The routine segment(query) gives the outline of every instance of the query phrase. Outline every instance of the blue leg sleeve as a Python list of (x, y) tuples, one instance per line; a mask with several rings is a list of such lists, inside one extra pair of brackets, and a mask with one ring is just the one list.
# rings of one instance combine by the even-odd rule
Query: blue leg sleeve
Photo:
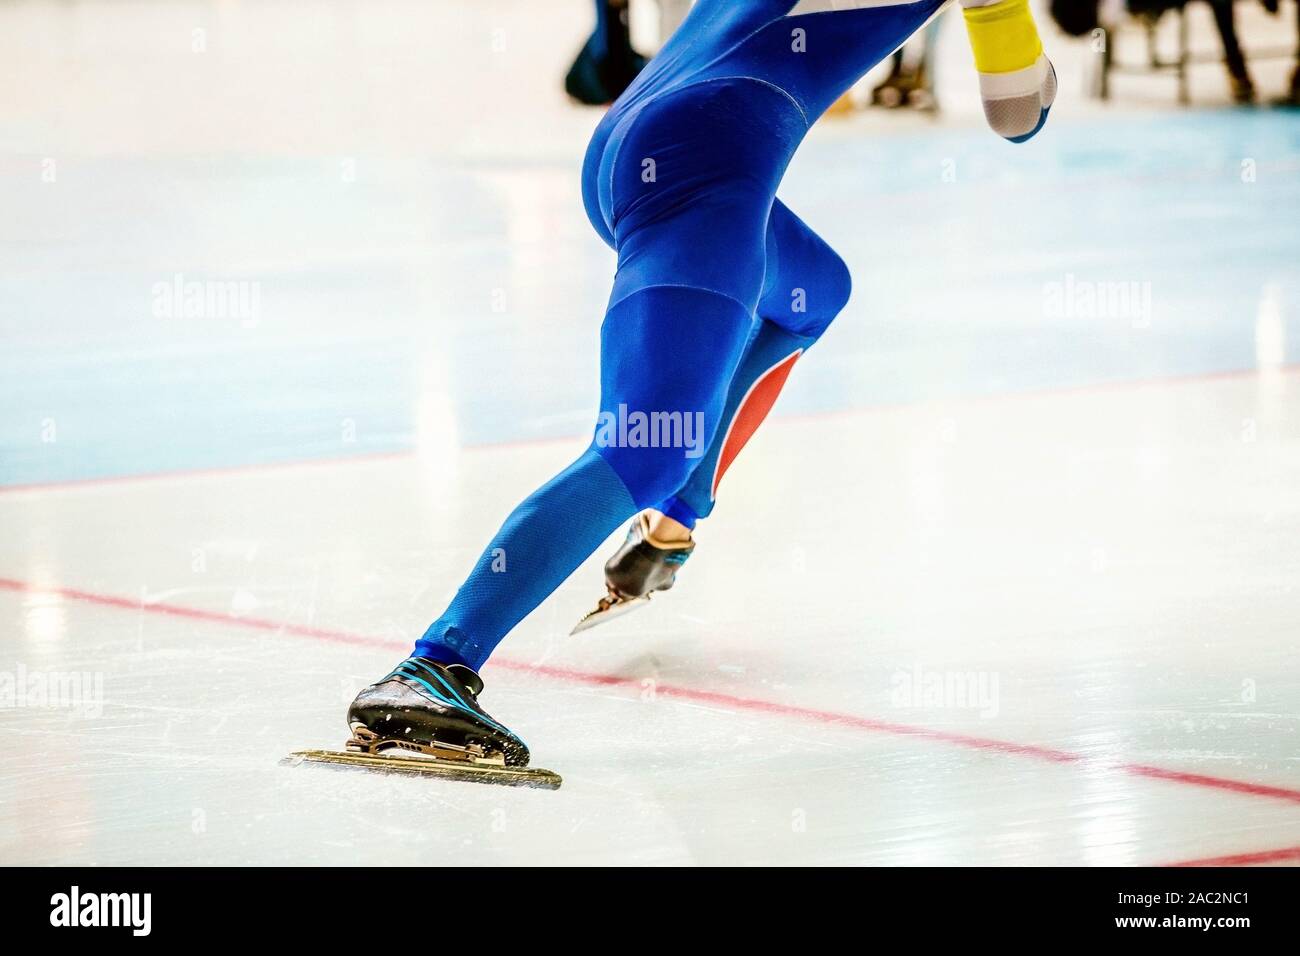
[(432, 624), (416, 644), (413, 655), (480, 668), (501, 638), (556, 588), (607, 537), (637, 510), (623, 483), (601, 456), (590, 450), (516, 507), (486, 549), (444, 613)]

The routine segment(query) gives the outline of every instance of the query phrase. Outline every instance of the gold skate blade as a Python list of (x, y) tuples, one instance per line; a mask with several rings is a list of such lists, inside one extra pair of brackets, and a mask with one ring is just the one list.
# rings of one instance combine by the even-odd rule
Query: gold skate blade
[(499, 764), (440, 759), (431, 757), (365, 753), (353, 751), (305, 750), (292, 753), (280, 761), (280, 765), (296, 767), (306, 763), (383, 773), (436, 777), (458, 781), (555, 790), (561, 786), (562, 778), (552, 771), (540, 768), (503, 766)]
[(603, 598), (594, 609), (581, 618), (569, 634), (573, 635), (605, 623), (639, 608), (648, 603), (651, 596), (647, 594), (641, 597), (633, 598)]

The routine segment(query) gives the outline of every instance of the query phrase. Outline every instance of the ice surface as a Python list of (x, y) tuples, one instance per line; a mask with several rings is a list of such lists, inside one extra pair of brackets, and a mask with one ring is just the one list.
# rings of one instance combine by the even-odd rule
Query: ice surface
[[(350, 697), (407, 652), (513, 503), (573, 457), (594, 405), (596, 336), (613, 262), (581, 216), (576, 165), (596, 115), (564, 104), (557, 82), (585, 24), (585, 3), (501, 2), (233, 5), (33, 3), (0, 8), (0, 88), (42, 90), (15, 103), (0, 157), (0, 332), (0, 863), (1165, 863), (1247, 853), (1285, 863), (1299, 844), (1300, 573), (1299, 120), (1284, 113), (1100, 111), (1077, 97), (1085, 51), (1061, 47), (1062, 100), (1040, 140), (1015, 150), (982, 129), (962, 47), (946, 42), (943, 123), (870, 115), (819, 128), (791, 170), (784, 198), (843, 253), (856, 274), (855, 301), (799, 367), (774, 417), (733, 468), (678, 587), (635, 614), (572, 638), (567, 631), (600, 594), (604, 548), (512, 635), (486, 670), (485, 704), (566, 781), (554, 794), (277, 766), (291, 749), (340, 746)], [(261, 306), (252, 321), (155, 315), (155, 287), (176, 277), (257, 283)], [(1110, 281), (1136, 284), (1120, 315), (1057, 306), (1063, 293)]]

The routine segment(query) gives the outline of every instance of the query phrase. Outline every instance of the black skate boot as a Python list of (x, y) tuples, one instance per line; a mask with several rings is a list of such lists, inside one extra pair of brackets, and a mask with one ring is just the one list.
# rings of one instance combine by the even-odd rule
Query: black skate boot
[(562, 778), (552, 771), (528, 766), (530, 753), (522, 740), (487, 714), (477, 701), (484, 684), (473, 670), (462, 665), (446, 665), (423, 657), (405, 660), (384, 679), (360, 691), (348, 710), (348, 723), (352, 733), (344, 751), (308, 750), (294, 752), (280, 762), (286, 765), (316, 764), (472, 782), (550, 789), (560, 788)]
[(402, 751), (448, 760), (460, 760), (523, 767), (529, 763), (529, 750), (522, 740), (487, 714), (476, 700), (484, 684), (471, 668), (457, 664), (449, 665), (418, 657), (404, 661), (387, 677), (361, 691), (349, 708), (347, 719), (353, 734), (347, 749), (374, 754), (390, 751)]
[(633, 522), (624, 543), (605, 565), (607, 595), (598, 602), (597, 606), (580, 620), (571, 633), (577, 633), (612, 619), (647, 603), (654, 592), (672, 589), (677, 572), (696, 547), (694, 541), (678, 542), (657, 542), (651, 536), (649, 530), (649, 514), (643, 512)]

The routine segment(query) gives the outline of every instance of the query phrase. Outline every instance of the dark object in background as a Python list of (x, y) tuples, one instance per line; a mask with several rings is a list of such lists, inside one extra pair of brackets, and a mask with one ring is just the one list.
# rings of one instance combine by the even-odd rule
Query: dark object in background
[[(1239, 103), (1251, 103), (1256, 98), (1246, 59), (1236, 35), (1233, 0), (1205, 0), (1211, 8), (1224, 48), (1224, 64), (1228, 72), (1234, 100)], [(1192, 58), (1188, 55), (1185, 20), (1180, 26), (1180, 53), (1178, 61), (1160, 62), (1155, 55), (1153, 34), (1156, 21), (1166, 12), (1177, 11), (1181, 17), (1188, 0), (1127, 0), (1125, 6), (1128, 13), (1144, 21), (1148, 30), (1149, 68), (1153, 70), (1174, 69), (1178, 72), (1180, 102), (1187, 102), (1186, 69)], [(1073, 36), (1085, 36), (1100, 28), (1099, 0), (1051, 0), (1050, 13), (1062, 30)], [(1105, 74), (1119, 65), (1113, 62), (1110, 43), (1106, 43), (1100, 93), (1104, 99), (1108, 94), (1108, 84)], [(1290, 103), (1300, 102), (1300, 66), (1292, 76)], [(1279, 11), (1279, 0), (1260, 0), (1268, 13), (1275, 14)]]
[(602, 105), (612, 103), (633, 81), (647, 61), (631, 47), (627, 0), (596, 0), (596, 28), (585, 44), (565, 77), (565, 91), (576, 100), (587, 105)]
[(917, 34), (892, 54), (890, 74), (872, 90), (871, 105), (889, 108), (911, 108), (926, 112), (937, 112), (938, 104), (934, 91), (933, 64), (941, 17), (937, 15)]
[(1063, 31), (1072, 36), (1078, 37), (1087, 35), (1100, 26), (1097, 0), (1051, 0), (1050, 13), (1053, 19)]

